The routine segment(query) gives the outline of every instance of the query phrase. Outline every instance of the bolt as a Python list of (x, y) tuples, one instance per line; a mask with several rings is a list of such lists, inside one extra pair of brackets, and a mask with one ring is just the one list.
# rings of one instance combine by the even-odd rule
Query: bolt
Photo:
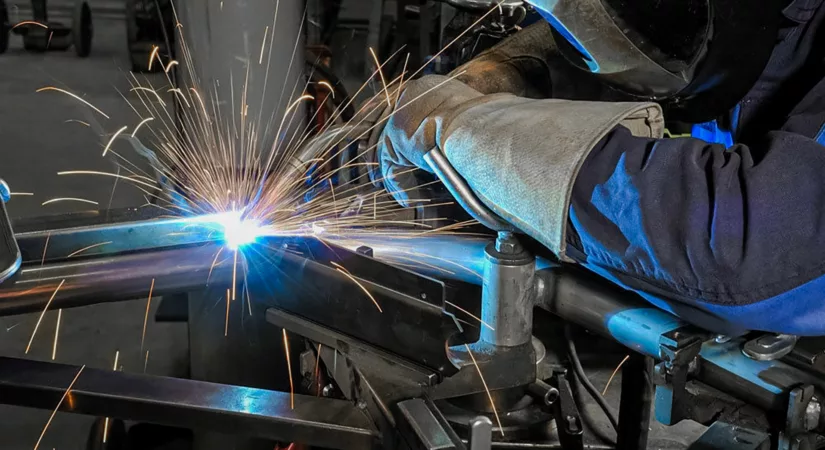
[(716, 344), (723, 344), (729, 342), (732, 338), (729, 336), (720, 334), (716, 336), (714, 340)]
[(815, 429), (818, 425), (820, 417), (821, 411), (821, 405), (817, 399), (813, 398), (806, 407), (804, 419), (804, 426), (807, 431), (811, 431)]
[(522, 248), (517, 238), (510, 232), (500, 232), (496, 241), (496, 249), (499, 253), (506, 254), (516, 254), (521, 252)]
[(329, 397), (333, 394), (334, 388), (333, 384), (329, 383), (331, 384), (326, 385), (322, 390), (322, 396), (325, 397)]
[(578, 425), (575, 417), (571, 415), (567, 415), (565, 418), (567, 423), (567, 428), (569, 432), (577, 432), (578, 430)]

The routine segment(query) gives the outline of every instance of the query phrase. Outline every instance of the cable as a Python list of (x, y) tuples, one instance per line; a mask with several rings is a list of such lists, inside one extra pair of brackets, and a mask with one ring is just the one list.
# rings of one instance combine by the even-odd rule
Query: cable
[(600, 407), (611, 424), (615, 432), (618, 432), (618, 421), (604, 398), (590, 381), (586, 375), (581, 364), (574, 342), (572, 338), (572, 333), (570, 325), (565, 325), (564, 332), (570, 359), (573, 366), (573, 370), (580, 382), (593, 399)]

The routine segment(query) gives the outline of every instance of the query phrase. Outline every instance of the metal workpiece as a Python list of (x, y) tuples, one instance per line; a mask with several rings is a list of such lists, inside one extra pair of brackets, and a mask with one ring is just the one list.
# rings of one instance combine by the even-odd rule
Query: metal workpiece
[(688, 450), (768, 450), (770, 447), (770, 435), (763, 431), (755, 430), (718, 421), (710, 426), (700, 438), (688, 447)]
[(399, 412), (399, 430), (410, 449), (432, 450), (464, 449), (461, 441), (449, 425), (439, 420), (438, 413), (432, 409), (423, 399), (410, 399), (398, 403), (397, 408)]
[(341, 449), (364, 449), (376, 446), (378, 435), (367, 416), (351, 402), (300, 395), (291, 397), (289, 393), (197, 381), (112, 371), (43, 362), (0, 357), (0, 403), (53, 410), (75, 378), (71, 393), (61, 405), (60, 411), (149, 422), (159, 424), (302, 443), (312, 446)]
[[(446, 378), (439, 384), (430, 389), (430, 395), (434, 400), (457, 397), (473, 394), (482, 394), (491, 391), (527, 386), (536, 380), (535, 352), (531, 342), (517, 347), (498, 347), (480, 341), (473, 344), (453, 346), (449, 348), (448, 353), (455, 366), (459, 368), (458, 372)], [(479, 371), (483, 374), (484, 383), (479, 376)]]
[[(497, 239), (497, 243), (488, 245), (486, 252), (487, 263), (484, 272), (484, 282), (482, 292), (482, 321), (489, 326), (481, 326), (480, 339), (492, 345), (503, 347), (513, 347), (530, 343), (532, 337), (533, 309), (535, 305), (535, 258), (523, 250), (515, 239), (506, 237)], [(500, 252), (498, 248), (509, 252), (507, 253)]]
[(124, 301), (148, 295), (154, 279), (153, 295), (159, 296), (202, 289), (206, 286), (207, 278), (214, 284), (231, 284), (232, 269), (225, 264), (209, 273), (211, 263), (220, 247), (218, 243), (191, 247), (173, 248), (162, 250), (67, 261), (42, 265), (24, 265), (17, 275), (0, 286), (0, 316), (28, 313), (42, 310), (51, 299), (50, 309), (69, 308), (113, 301)]

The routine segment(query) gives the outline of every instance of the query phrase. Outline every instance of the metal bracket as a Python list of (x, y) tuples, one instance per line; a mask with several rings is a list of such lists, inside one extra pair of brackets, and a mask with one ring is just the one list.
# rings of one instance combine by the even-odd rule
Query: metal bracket
[(745, 343), (743, 351), (745, 355), (755, 360), (764, 361), (771, 361), (780, 359), (786, 356), (792, 352), (799, 338), (798, 336), (783, 334), (766, 334)]
[(787, 411), (784, 431), (779, 434), (778, 445), (778, 450), (800, 450), (816, 448), (815, 441), (815, 435), (808, 433), (818, 426), (821, 407), (814, 395), (814, 386), (809, 385), (795, 388), (789, 394)]
[(559, 438), (562, 448), (566, 449), (575, 449), (579, 450), (583, 449), (583, 427), (580, 415), (574, 399), (571, 387), (567, 379), (564, 374), (557, 374), (554, 381), (558, 390), (558, 399), (554, 404)]
[(702, 337), (695, 334), (686, 332), (682, 328), (663, 334), (660, 339), (660, 357), (663, 361), (654, 367), (652, 379), (656, 386), (655, 399), (655, 412), (657, 420), (666, 425), (673, 425), (686, 418), (684, 405), (686, 400), (685, 388), (688, 375), (701, 349), (702, 343)]

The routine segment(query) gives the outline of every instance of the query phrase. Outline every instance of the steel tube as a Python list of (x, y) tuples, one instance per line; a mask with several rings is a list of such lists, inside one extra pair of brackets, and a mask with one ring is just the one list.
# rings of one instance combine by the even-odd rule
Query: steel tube
[(526, 252), (510, 255), (499, 253), (492, 243), (486, 249), (487, 262), (484, 273), (484, 282), (482, 294), (482, 320), (490, 327), (481, 327), (480, 336), (483, 341), (496, 346), (505, 347), (514, 347), (530, 343), (532, 338), (533, 312), (535, 300), (535, 258)]
[(0, 403), (51, 410), (56, 406), (73, 379), (78, 378), (59, 410), (68, 412), (149, 422), (161, 424), (294, 442), (327, 448), (350, 449), (372, 448), (378, 436), (367, 416), (351, 402), (301, 395), (291, 397), (289, 393), (189, 380), (110, 371), (66, 365), (13, 358), (0, 358)]
[(483, 225), (495, 231), (517, 231), (513, 226), (499, 217), (485, 206), (478, 198), (459, 173), (455, 170), (441, 151), (436, 148), (424, 155), (424, 159), (433, 171), (460, 205), (474, 218)]
[(42, 311), (56, 290), (50, 309), (75, 307), (104, 302), (129, 300), (147, 295), (154, 279), (153, 295), (162, 295), (201, 289), (207, 285), (207, 277), (211, 283), (232, 283), (232, 265), (226, 263), (216, 265), (210, 276), (209, 271), (220, 244), (216, 243), (146, 252), (108, 256), (49, 264), (25, 266), (13, 279), (0, 285), (0, 316)]

